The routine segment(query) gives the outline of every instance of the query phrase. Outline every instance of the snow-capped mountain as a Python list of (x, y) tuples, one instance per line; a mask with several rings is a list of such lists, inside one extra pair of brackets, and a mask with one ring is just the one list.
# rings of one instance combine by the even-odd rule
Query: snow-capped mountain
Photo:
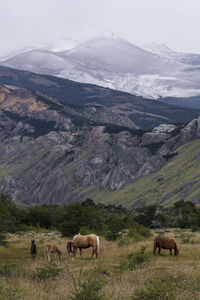
[(55, 42), (50, 42), (43, 45), (43, 48), (47, 50), (49, 50), (55, 52), (59, 52), (68, 50), (73, 48), (78, 45), (78, 41), (77, 41), (74, 39), (66, 37), (67, 38), (63, 38)]
[(142, 48), (145, 50), (156, 54), (163, 55), (163, 54), (173, 52), (171, 49), (164, 44), (162, 42), (161, 44), (153, 42), (154, 43), (146, 43), (141, 45), (141, 49)]
[[(38, 73), (48, 74), (81, 82), (87, 83), (91, 83), (124, 91), (150, 98), (156, 99), (160, 97), (187, 97), (200, 95), (200, 54), (192, 54), (178, 53), (174, 52), (164, 45), (155, 44), (141, 47), (132, 44), (114, 35), (111, 37), (96, 37), (80, 44), (76, 45), (75, 41), (71, 45), (72, 48), (67, 50), (59, 44), (50, 45), (39, 49), (35, 49), (18, 54), (10, 58), (0, 62), (1, 65), (24, 70), (32, 71)], [(67, 45), (67, 39), (63, 44)]]

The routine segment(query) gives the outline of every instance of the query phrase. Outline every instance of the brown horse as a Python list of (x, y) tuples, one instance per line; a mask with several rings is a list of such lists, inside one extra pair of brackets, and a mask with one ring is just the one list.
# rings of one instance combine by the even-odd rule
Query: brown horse
[(73, 248), (74, 250), (73, 246), (73, 242), (71, 241), (70, 240), (67, 244), (67, 249), (69, 262), (71, 262), (73, 259)]
[(172, 251), (174, 248), (174, 254), (176, 257), (179, 253), (179, 251), (175, 242), (173, 239), (168, 239), (164, 238), (156, 237), (154, 240), (153, 255), (154, 253), (154, 256), (158, 247), (158, 252), (160, 256), (161, 249), (168, 250), (170, 251), (170, 255), (172, 255)]
[[(99, 250), (99, 243), (100, 245), (99, 237), (94, 234), (85, 235), (81, 235), (79, 234), (75, 236), (74, 235), (73, 242), (68, 242), (69, 247), (71, 247), (71, 251), (69, 248), (68, 253), (69, 255), (69, 251), (72, 252), (74, 258), (75, 256), (76, 258), (77, 250), (78, 248), (80, 251), (80, 256), (82, 260), (82, 249), (86, 249), (92, 247), (92, 254), (91, 258), (93, 258), (94, 254), (96, 255), (96, 259), (98, 258)], [(69, 244), (70, 243), (72, 244)]]
[(45, 247), (45, 254), (46, 260), (47, 258), (49, 262), (50, 261), (52, 256), (53, 254), (54, 256), (57, 255), (57, 258), (60, 259), (62, 258), (62, 251), (54, 244), (47, 244)]

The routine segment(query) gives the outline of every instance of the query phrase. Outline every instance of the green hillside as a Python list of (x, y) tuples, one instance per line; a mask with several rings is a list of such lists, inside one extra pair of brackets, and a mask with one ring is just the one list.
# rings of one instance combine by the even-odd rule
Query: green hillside
[(158, 203), (168, 205), (181, 199), (187, 201), (199, 202), (200, 196), (200, 139), (197, 139), (188, 143), (177, 149), (178, 154), (168, 161), (164, 167), (159, 171), (153, 174), (141, 178), (132, 184), (121, 190), (112, 192), (108, 191), (89, 191), (90, 196), (97, 202), (116, 204), (121, 204), (128, 207), (141, 206), (139, 205)]

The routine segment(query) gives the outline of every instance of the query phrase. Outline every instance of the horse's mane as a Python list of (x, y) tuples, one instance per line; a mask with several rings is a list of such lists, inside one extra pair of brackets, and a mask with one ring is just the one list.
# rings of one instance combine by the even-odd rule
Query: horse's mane
[(73, 241), (74, 241), (76, 237), (80, 235), (80, 233), (78, 234), (73, 237)]

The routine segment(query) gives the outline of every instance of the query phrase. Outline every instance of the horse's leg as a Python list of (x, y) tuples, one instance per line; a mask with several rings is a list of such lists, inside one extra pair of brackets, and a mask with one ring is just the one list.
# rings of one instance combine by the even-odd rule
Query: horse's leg
[(51, 258), (49, 252), (47, 254), (48, 260), (50, 263)]
[(78, 248), (74, 246), (72, 254), (73, 254), (73, 258), (75, 258), (77, 253), (77, 250)]
[(95, 252), (95, 248), (92, 247), (92, 253), (91, 258), (93, 258)]
[(170, 248), (169, 251), (170, 251), (170, 255), (174, 255), (172, 253), (172, 248)]
[(159, 244), (158, 248), (158, 252), (160, 256), (161, 254), (161, 246)]
[(154, 243), (153, 254), (154, 256), (156, 253), (157, 245), (158, 244)]
[(82, 260), (82, 248), (79, 248), (80, 253), (80, 257)]

